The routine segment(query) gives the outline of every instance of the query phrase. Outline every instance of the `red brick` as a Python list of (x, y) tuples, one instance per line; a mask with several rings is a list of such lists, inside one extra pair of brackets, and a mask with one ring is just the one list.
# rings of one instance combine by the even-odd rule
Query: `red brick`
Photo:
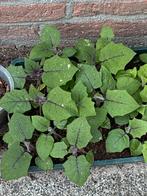
[(0, 6), (0, 23), (5, 23), (22, 22), (28, 22), (39, 21), (56, 20), (64, 17), (65, 15), (65, 3), (54, 3), (50, 4), (44, 3), (46, 4), (35, 4), (25, 5), (7, 6)]
[(116, 36), (126, 36), (124, 37), (133, 36), (142, 36), (147, 35), (147, 20), (131, 21), (133, 22), (126, 21), (122, 21), (118, 22), (111, 20), (103, 20), (99, 21), (95, 21), (83, 23), (69, 24), (65, 24), (59, 25), (59, 29), (61, 30), (62, 37), (67, 39), (86, 38), (94, 38), (98, 37), (99, 32), (102, 26), (111, 26), (113, 29)]
[[(79, 38), (92, 38), (94, 39), (98, 37), (101, 27), (105, 25), (110, 26), (112, 27), (116, 36), (121, 37), (142, 36), (147, 35), (147, 20), (140, 20), (131, 22), (127, 21), (122, 21), (118, 22), (110, 20), (106, 20), (104, 21), (100, 21), (80, 23), (70, 24), (71, 23), (65, 24), (58, 24), (57, 26), (60, 31), (61, 31), (61, 35), (64, 40), (75, 40)], [(0, 28), (0, 42), (3, 42), (9, 40), (14, 42), (15, 40), (21, 42), (22, 39), (23, 43), (26, 39), (27, 43), (32, 40), (37, 40), (40, 29), (37, 25), (17, 25), (19, 26), (1, 27)]]
[(121, 1), (110, 1), (112, 2), (103, 1), (92, 3), (75, 3), (74, 5), (73, 12), (73, 16), (94, 16), (100, 14), (105, 14), (122, 15), (128, 15), (139, 14), (143, 14), (147, 13), (147, 0), (131, 0), (125, 1), (127, 0), (123, 0)]

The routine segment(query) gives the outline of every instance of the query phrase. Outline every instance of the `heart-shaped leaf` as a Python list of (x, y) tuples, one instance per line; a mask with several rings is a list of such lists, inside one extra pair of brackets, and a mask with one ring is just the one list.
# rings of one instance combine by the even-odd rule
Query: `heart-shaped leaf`
[(87, 160), (84, 155), (81, 155), (77, 157), (72, 156), (68, 157), (67, 161), (63, 164), (65, 171), (65, 175), (73, 182), (80, 186), (82, 186), (84, 184), (88, 177), (90, 173), (90, 169), (91, 165)]

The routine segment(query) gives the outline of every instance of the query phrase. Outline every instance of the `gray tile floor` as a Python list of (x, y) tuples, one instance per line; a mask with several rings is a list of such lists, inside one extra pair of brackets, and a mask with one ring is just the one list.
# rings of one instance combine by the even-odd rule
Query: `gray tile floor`
[(141, 163), (133, 164), (128, 164), (116, 166), (100, 167), (93, 168), (86, 184), (82, 188), (78, 187), (72, 183), (69, 182), (67, 178), (63, 174), (62, 170), (43, 173), (33, 174), (33, 180), (29, 177), (25, 177), (9, 182), (5, 182), (2, 180), (0, 180), (0, 196), (59, 196), (116, 196), (147, 196), (147, 164)]

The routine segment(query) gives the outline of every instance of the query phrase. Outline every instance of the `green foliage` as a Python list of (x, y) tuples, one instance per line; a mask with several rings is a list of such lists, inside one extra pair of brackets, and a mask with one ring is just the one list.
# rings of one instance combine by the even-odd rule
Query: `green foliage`
[(122, 152), (124, 149), (129, 147), (129, 138), (127, 134), (121, 129), (113, 129), (115, 130), (111, 130), (108, 135), (106, 142), (106, 151), (109, 152), (113, 153), (114, 152)]
[(77, 157), (72, 156), (68, 157), (68, 159), (63, 165), (65, 170), (65, 174), (69, 179), (75, 183), (80, 186), (82, 186), (85, 182), (90, 173), (90, 167), (91, 165), (84, 155), (81, 155)]
[(100, 74), (96, 69), (94, 66), (91, 66), (87, 64), (80, 64), (78, 65), (79, 67), (79, 72), (77, 74), (77, 81), (80, 81), (78, 80), (82, 81), (85, 86), (87, 86), (88, 92), (92, 92), (93, 90), (98, 88), (101, 87), (102, 84)]
[(39, 156), (42, 160), (46, 160), (49, 156), (52, 150), (54, 144), (54, 140), (52, 136), (44, 134), (41, 134), (36, 143), (36, 149)]
[(22, 89), (24, 86), (26, 79), (25, 81), (26, 75), (22, 66), (15, 66), (11, 65), (7, 68), (8, 70), (11, 74), (12, 77), (14, 81), (14, 84), (15, 88)]
[(147, 121), (146, 121), (139, 119), (134, 118), (134, 119), (129, 121), (130, 130), (130, 134), (134, 137), (132, 138), (140, 138), (147, 133)]
[(139, 55), (140, 59), (143, 63), (147, 63), (147, 53), (143, 53)]
[(41, 169), (47, 171), (48, 170), (52, 170), (53, 168), (53, 162), (51, 158), (49, 157), (45, 160), (43, 160), (38, 157), (36, 157), (35, 162), (36, 165)]
[(130, 147), (131, 155), (136, 156), (141, 155), (142, 154), (143, 146), (139, 140), (137, 139), (132, 139), (130, 142)]
[(31, 155), (28, 153), (24, 151), (22, 147), (20, 147), (18, 143), (14, 143), (14, 144), (10, 146), (8, 150), (3, 154), (3, 158), (1, 162), (1, 174), (4, 179), (8, 180), (12, 179), (16, 179), (23, 176), (27, 175), (29, 166), (30, 164), (31, 159)]
[(59, 87), (55, 87), (57, 88), (52, 89), (49, 94), (48, 97), (47, 101), (43, 106), (43, 110), (44, 116), (51, 120), (60, 121), (65, 120), (63, 119), (68, 119), (69, 117), (76, 116), (77, 114), (77, 108), (75, 103), (74, 102), (71, 98), (71, 93), (67, 92), (63, 90)]
[(67, 126), (67, 139), (70, 145), (73, 145), (80, 149), (81, 148), (86, 147), (89, 142), (92, 138), (92, 136), (90, 130), (90, 126), (87, 121), (84, 117), (80, 117), (82, 118), (78, 118), (72, 122), (72, 123)]
[(30, 110), (31, 109), (31, 105), (29, 101), (30, 99), (30, 98), (26, 90), (24, 89), (22, 90), (14, 90), (5, 94), (5, 96), (0, 99), (0, 106), (6, 110), (7, 112), (11, 113), (20, 112), (18, 113), (23, 113)]
[(122, 116), (130, 113), (134, 111), (139, 108), (139, 104), (134, 100), (132, 96), (128, 94), (126, 90), (107, 90), (106, 97), (106, 107), (109, 114), (113, 117), (118, 116)]
[(15, 112), (11, 118), (10, 122), (8, 123), (9, 129), (10, 132), (12, 137), (15, 141), (19, 141), (22, 142), (26, 139), (31, 139), (34, 131), (34, 128), (31, 122), (31, 120), (29, 116), (25, 116), (24, 114), (16, 113)]
[(101, 65), (106, 67), (111, 73), (116, 74), (119, 70), (123, 70), (128, 62), (135, 56), (135, 52), (132, 50), (128, 48), (122, 44), (109, 43), (109, 44), (105, 46), (105, 47), (101, 49), (99, 59), (101, 63)]
[(43, 69), (44, 69), (44, 74), (43, 72), (42, 78), (43, 82), (50, 88), (55, 88), (53, 87), (61, 86), (65, 84), (70, 80), (71, 80), (73, 76), (76, 72), (78, 69), (70, 62), (68, 58), (62, 58), (58, 56), (53, 56), (52, 58), (48, 59), (45, 61)]
[(53, 158), (64, 158), (64, 156), (68, 153), (67, 150), (67, 145), (62, 141), (63, 142), (58, 142), (54, 143), (54, 144), (53, 148), (50, 154)]
[[(108, 153), (121, 152), (129, 147), (132, 156), (137, 156), (143, 154), (145, 160), (147, 163), (147, 142), (145, 136), (147, 132), (147, 91), (146, 87), (147, 79), (147, 64), (137, 67), (133, 67), (133, 59), (135, 52), (123, 44), (113, 42), (114, 34), (110, 27), (103, 27), (97, 40), (96, 45), (90, 40), (86, 39), (82, 39), (77, 42), (74, 47), (68, 48), (64, 48), (60, 47), (61, 40), (59, 31), (53, 26), (46, 25), (41, 31), (39, 43), (33, 47), (29, 55), (24, 60), (24, 66), (8, 66), (8, 70), (12, 75), (15, 85), (15, 90), (5, 93), (0, 100), (0, 106), (8, 112), (8, 125), (5, 134), (1, 133), (1, 136), (8, 147), (2, 158), (1, 168), (2, 177), (7, 180), (11, 179), (15, 179), (27, 174), (30, 165), (34, 164), (43, 170), (52, 170), (55, 162), (63, 163), (65, 174), (70, 180), (80, 186), (84, 184), (90, 173), (90, 168), (95, 158), (98, 151), (100, 139), (105, 146)], [(143, 63), (146, 63), (146, 53), (139, 56)]]

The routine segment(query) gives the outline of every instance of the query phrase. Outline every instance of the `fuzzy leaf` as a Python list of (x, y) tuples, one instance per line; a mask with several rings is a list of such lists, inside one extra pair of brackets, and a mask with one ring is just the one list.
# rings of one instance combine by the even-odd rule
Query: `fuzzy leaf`
[(145, 141), (143, 145), (143, 150), (142, 151), (145, 163), (147, 163), (147, 141)]
[(62, 58), (56, 55), (51, 58), (46, 60), (44, 66), (44, 72), (42, 76), (42, 79), (45, 84), (50, 88), (52, 88), (66, 84), (67, 82), (71, 80), (73, 76), (76, 72), (78, 69), (72, 64), (68, 58)]
[(76, 52), (77, 51), (73, 48), (64, 48), (63, 51), (63, 55), (61, 56), (66, 57), (72, 57)]
[(40, 40), (43, 42), (47, 43), (50, 47), (54, 47), (54, 48), (60, 45), (60, 40), (61, 42), (60, 37), (60, 33), (57, 29), (57, 28), (53, 26), (49, 26), (47, 25), (42, 29), (41, 33)]
[(16, 112), (23, 113), (31, 109), (31, 105), (29, 101), (30, 98), (26, 90), (22, 89), (24, 90), (14, 90), (5, 94), (0, 100), (0, 107), (4, 108), (7, 112), (12, 113)]
[(89, 124), (91, 128), (91, 133), (93, 138), (92, 138), (91, 142), (95, 143), (96, 142), (100, 141), (102, 139), (102, 135), (100, 131), (97, 129), (105, 122), (107, 114), (107, 110), (103, 107), (100, 108), (95, 108), (96, 114), (96, 116), (92, 117), (88, 117), (87, 119)]
[(147, 102), (147, 85), (145, 85), (143, 89), (140, 93), (141, 98), (143, 102)]
[(90, 151), (86, 154), (86, 158), (88, 162), (92, 165), (94, 161), (94, 155), (92, 151)]
[(121, 90), (125, 90), (131, 95), (133, 95), (138, 89), (141, 85), (141, 84), (138, 80), (131, 77), (123, 76), (121, 78), (120, 76), (117, 80), (117, 84), (116, 82), (117, 89)]
[(111, 73), (116, 74), (119, 70), (123, 70), (125, 67), (131, 60), (135, 55), (136, 53), (132, 50), (122, 44), (116, 44), (112, 42), (110, 43), (100, 50), (100, 54), (99, 59), (101, 61), (101, 65), (106, 67)]
[(43, 58), (48, 58), (54, 55), (54, 54), (51, 49), (49, 45), (46, 43), (40, 43), (36, 45), (32, 48), (32, 49), (30, 53), (30, 54), (29, 58), (33, 60), (39, 60)]
[(143, 147), (140, 141), (136, 139), (132, 139), (130, 142), (130, 147), (131, 155), (136, 156), (138, 156), (142, 154), (142, 151)]
[(32, 158), (30, 154), (24, 151), (22, 147), (18, 146), (20, 145), (15, 143), (14, 144), (10, 146), (10, 147), (3, 155), (3, 157), (1, 163), (1, 170), (2, 178), (6, 180), (16, 179), (23, 176), (26, 176), (28, 172), (28, 169), (30, 165), (31, 158)]
[(11, 75), (14, 81), (14, 87), (17, 88), (22, 89), (23, 88), (25, 83), (26, 75), (22, 66), (15, 66), (11, 65), (7, 68)]
[(143, 53), (139, 55), (140, 60), (144, 63), (147, 63), (147, 53)]
[(108, 26), (104, 26), (104, 28), (103, 26), (100, 33), (100, 37), (103, 38), (108, 38), (106, 39), (110, 40), (114, 38), (114, 34), (112, 28)]
[(132, 112), (139, 108), (139, 104), (134, 100), (132, 96), (128, 94), (126, 90), (108, 90), (106, 94), (106, 100), (105, 105), (109, 114), (113, 117), (118, 116), (122, 116)]
[(73, 182), (80, 186), (82, 186), (85, 182), (90, 174), (90, 169), (91, 165), (86, 159), (84, 155), (81, 155), (77, 157), (72, 156), (68, 157), (67, 161), (63, 164), (63, 166), (65, 170), (65, 175)]
[(36, 62), (28, 58), (25, 58), (24, 60), (25, 72), (29, 73), (29, 74), (33, 72), (34, 70), (38, 70), (40, 67), (39, 63)]
[(44, 117), (35, 115), (36, 116), (32, 116), (32, 123), (35, 129), (41, 132), (43, 132), (47, 131), (49, 126), (50, 126), (50, 121), (48, 120)]
[(48, 101), (43, 106), (43, 113), (45, 117), (51, 120), (60, 121), (67, 119), (72, 116), (76, 116), (77, 114), (77, 109), (75, 104), (71, 98), (71, 93), (68, 92), (63, 90), (59, 87), (55, 87), (57, 88), (52, 89), (49, 94), (48, 97)]
[(76, 103), (78, 109), (79, 115), (80, 116), (85, 117), (90, 116), (94, 116), (96, 114), (95, 111), (94, 107), (94, 103), (91, 98), (88, 97), (87, 90), (86, 88), (80, 80), (74, 87), (72, 90), (72, 97), (73, 99)]
[(54, 169), (53, 168), (53, 163), (51, 158), (49, 157), (45, 160), (43, 160), (38, 157), (36, 157), (35, 162), (36, 165), (41, 169), (45, 171), (50, 170)]
[(62, 141), (63, 142), (58, 142), (54, 143), (53, 149), (52, 150), (50, 154), (53, 158), (64, 158), (65, 154), (66, 156), (68, 152), (67, 151), (67, 145)]
[(134, 137), (132, 138), (140, 138), (147, 133), (147, 121), (146, 121), (139, 119), (134, 118), (134, 119), (129, 121), (129, 125), (131, 129), (131, 130), (130, 134)]
[(110, 72), (106, 67), (102, 66), (100, 70), (101, 77), (102, 85), (100, 89), (101, 89), (102, 93), (106, 93), (107, 89), (113, 90), (114, 89), (115, 89), (116, 82), (115, 82), (114, 78), (113, 78), (111, 73)]
[[(14, 137), (13, 139), (13, 135), (11, 131), (8, 131), (8, 133), (7, 131), (3, 137), (3, 141), (8, 144), (8, 148), (9, 147), (13, 144), (17, 142), (16, 141)], [(18, 141), (18, 143), (19, 143), (19, 142)]]
[(90, 40), (86, 39), (81, 39), (77, 42), (79, 43), (76, 43), (75, 47), (76, 51), (77, 51), (75, 55), (79, 61), (79, 62), (84, 63), (91, 64), (91, 65), (95, 64), (95, 50), (94, 45)]
[(119, 125), (124, 125), (129, 123), (130, 116), (129, 115), (125, 115), (123, 116), (116, 116), (115, 119), (115, 123)]
[(85, 64), (79, 64), (79, 69), (80, 69), (78, 73), (77, 74), (77, 82), (80, 81), (82, 81), (85, 86), (87, 87), (88, 91), (88, 92), (92, 92), (91, 91), (100, 87), (101, 87), (102, 84), (101, 79), (100, 73), (98, 72), (94, 66), (92, 66)]
[(31, 139), (34, 131), (34, 127), (32, 125), (30, 117), (19, 113), (14, 113), (12, 117), (11, 118), (10, 122), (8, 123), (9, 129), (14, 140), (15, 138), (15, 141), (21, 141), (21, 142), (25, 140), (26, 139)]
[(90, 131), (90, 127), (86, 119), (82, 117), (80, 118), (75, 119), (72, 123), (67, 126), (67, 139), (70, 144), (73, 145), (77, 146), (77, 148), (82, 149), (80, 148), (86, 147), (89, 142), (92, 138), (91, 132)]
[(42, 160), (46, 160), (49, 156), (53, 148), (54, 142), (54, 140), (52, 136), (44, 134), (41, 134), (36, 143), (36, 149), (39, 156)]
[(124, 149), (129, 147), (129, 136), (126, 134), (125, 133), (122, 129), (114, 129), (110, 131), (106, 140), (106, 151), (110, 153), (118, 152), (122, 152)]
[(55, 121), (54, 122), (54, 126), (57, 127), (57, 128), (62, 130), (65, 129), (65, 128), (67, 124), (67, 120), (63, 120), (59, 122)]
[(146, 64), (142, 66), (141, 65), (138, 71), (138, 77), (142, 80), (142, 84), (145, 85), (147, 82), (147, 64)]

